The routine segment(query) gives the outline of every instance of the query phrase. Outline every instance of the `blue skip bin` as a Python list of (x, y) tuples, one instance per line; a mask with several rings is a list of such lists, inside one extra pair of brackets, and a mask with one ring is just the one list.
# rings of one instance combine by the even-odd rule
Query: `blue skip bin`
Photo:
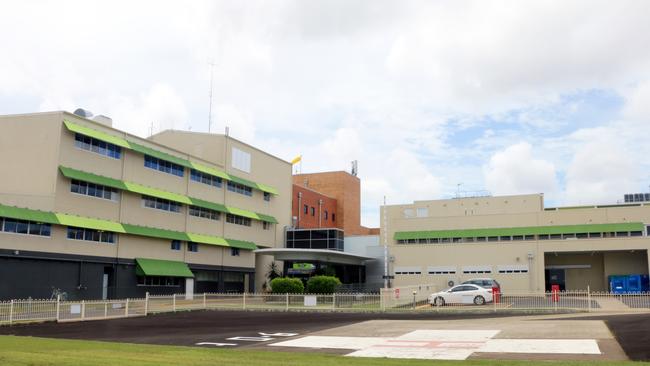
[(610, 291), (617, 294), (634, 293), (648, 292), (650, 290), (649, 277), (648, 275), (636, 274), (631, 275), (613, 275), (609, 276), (609, 283)]

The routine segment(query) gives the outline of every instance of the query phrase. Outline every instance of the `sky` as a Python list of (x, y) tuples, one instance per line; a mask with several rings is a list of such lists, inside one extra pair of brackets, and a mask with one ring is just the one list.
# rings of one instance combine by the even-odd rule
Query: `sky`
[(227, 125), (232, 136), (286, 160), (302, 154), (302, 173), (350, 169), (350, 161), (358, 160), (362, 197), (362, 224), (378, 227), (380, 206), (385, 195), (388, 204), (455, 197), (457, 193), (488, 192), (494, 195), (544, 193), (546, 206), (616, 203), (625, 193), (648, 192), (650, 183), (650, 1), (396, 1), (373, 0), (253, 1), (67, 1), (13, 1), (0, 4), (0, 115), (83, 108), (112, 117), (114, 127), (144, 137), (168, 128), (208, 132), (211, 68), (213, 77), (212, 132), (223, 133)]

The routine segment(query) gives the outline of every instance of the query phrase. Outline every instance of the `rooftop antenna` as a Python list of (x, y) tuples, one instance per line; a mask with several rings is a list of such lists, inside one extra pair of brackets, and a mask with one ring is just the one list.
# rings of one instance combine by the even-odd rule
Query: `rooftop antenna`
[(358, 164), (357, 160), (355, 160), (351, 162), (352, 167), (351, 170), (351, 175), (352, 175), (356, 177), (358, 173)]
[(456, 198), (460, 198), (461, 194), (460, 188), (463, 183), (457, 183), (457, 187)]
[(210, 66), (210, 82), (209, 103), (209, 113), (208, 130), (209, 134), (211, 132), (212, 118), (213, 92), (213, 71), (215, 64), (211, 59), (208, 63)]
[(149, 135), (152, 136), (153, 134), (154, 127), (154, 123), (152, 120), (150, 127), (150, 131)]

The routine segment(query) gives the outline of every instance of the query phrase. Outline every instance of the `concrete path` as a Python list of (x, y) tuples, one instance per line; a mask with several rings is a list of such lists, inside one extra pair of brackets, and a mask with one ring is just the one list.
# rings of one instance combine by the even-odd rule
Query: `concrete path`
[(603, 298), (595, 298), (596, 302), (599, 304), (600, 308), (598, 311), (623, 311), (631, 309), (625, 304), (618, 299), (614, 297), (605, 297)]

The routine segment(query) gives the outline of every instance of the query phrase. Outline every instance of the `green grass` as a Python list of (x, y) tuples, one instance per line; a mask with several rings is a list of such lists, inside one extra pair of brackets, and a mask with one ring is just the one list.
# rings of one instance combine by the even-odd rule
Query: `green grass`
[(269, 351), (255, 351), (247, 349), (212, 349), (188, 347), (145, 345), (90, 341), (68, 340), (9, 336), (0, 336), (0, 365), (6, 366), (13, 365), (91, 365), (95, 366), (108, 365), (130, 366), (135, 365), (188, 365), (192, 366), (203, 365), (245, 365), (282, 366), (305, 365), (311, 366), (320, 365), (342, 365), (350, 366), (391, 365), (397, 366), (422, 365), (450, 366), (469, 365), (483, 366), (498, 365), (512, 366), (561, 365), (589, 366), (628, 365), (633, 366), (650, 364), (637, 362), (595, 362), (591, 361), (581, 362), (560, 361), (554, 362), (483, 360), (463, 361), (436, 361), (360, 358), (343, 358), (343, 356), (314, 353), (292, 353)]

